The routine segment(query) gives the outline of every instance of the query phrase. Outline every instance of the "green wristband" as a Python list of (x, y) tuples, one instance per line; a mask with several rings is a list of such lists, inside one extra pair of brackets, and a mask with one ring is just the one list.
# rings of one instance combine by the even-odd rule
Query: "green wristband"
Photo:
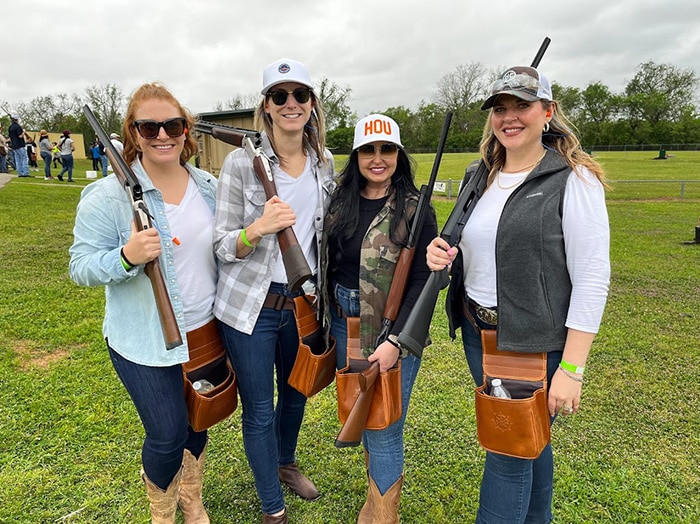
[(131, 270), (134, 266), (127, 260), (125, 256), (122, 248), (120, 251), (120, 260), (122, 265), (127, 272)]
[(567, 362), (563, 360), (561, 360), (560, 364), (561, 368), (572, 373), (580, 374), (584, 374), (585, 366), (577, 366)]
[(246, 230), (245, 228), (241, 231), (240, 235), (241, 239), (245, 246), (250, 247), (248, 248), (253, 248), (255, 247), (252, 243), (251, 244), (247, 238), (246, 234)]

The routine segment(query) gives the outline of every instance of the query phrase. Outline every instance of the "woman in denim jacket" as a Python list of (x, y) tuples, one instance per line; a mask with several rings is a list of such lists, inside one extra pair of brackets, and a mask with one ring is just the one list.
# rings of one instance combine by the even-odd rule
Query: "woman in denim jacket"
[[(147, 435), (142, 448), (142, 475), (150, 502), (151, 518), (154, 523), (173, 523), (179, 505), (186, 523), (208, 523), (209, 519), (202, 503), (202, 480), (207, 432), (195, 432), (189, 425), (184, 392), (182, 366), (189, 359), (186, 333), (214, 321), (213, 308), (217, 277), (217, 265), (213, 250), (213, 240), (216, 178), (186, 162), (198, 151), (197, 141), (188, 133), (195, 122), (190, 114), (161, 84), (144, 84), (131, 97), (123, 127), (125, 142), (123, 156), (138, 178), (155, 227), (136, 232), (129, 198), (115, 175), (109, 176), (87, 186), (83, 191), (78, 206), (74, 232), (75, 241), (70, 249), (70, 276), (80, 285), (106, 287), (106, 303), (103, 333), (113, 365), (136, 407)], [(183, 344), (171, 350), (166, 349), (151, 284), (144, 271), (144, 265), (153, 260), (159, 261), (178, 325)]]

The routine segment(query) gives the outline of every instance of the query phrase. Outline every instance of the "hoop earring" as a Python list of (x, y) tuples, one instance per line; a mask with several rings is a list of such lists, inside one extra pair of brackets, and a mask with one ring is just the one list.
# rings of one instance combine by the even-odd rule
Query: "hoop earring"
[(549, 122), (546, 122), (543, 128), (543, 132), (546, 133), (550, 130), (550, 127)]

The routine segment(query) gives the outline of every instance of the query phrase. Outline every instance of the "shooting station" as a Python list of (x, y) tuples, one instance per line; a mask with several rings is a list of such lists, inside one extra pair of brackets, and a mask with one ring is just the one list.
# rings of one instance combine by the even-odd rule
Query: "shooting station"
[[(226, 155), (235, 149), (235, 147), (219, 140), (210, 135), (202, 133), (197, 133), (196, 136), (200, 148), (200, 152), (197, 158), (196, 166), (218, 176), (222, 165)], [(246, 129), (254, 129), (254, 109), (244, 109), (242, 110), (235, 110), (201, 113), (196, 116), (197, 120), (202, 120), (212, 124), (236, 127)]]

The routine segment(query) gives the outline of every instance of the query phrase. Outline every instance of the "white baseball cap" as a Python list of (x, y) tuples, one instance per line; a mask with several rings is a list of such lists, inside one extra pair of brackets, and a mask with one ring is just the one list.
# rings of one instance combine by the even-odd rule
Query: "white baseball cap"
[(403, 148), (400, 138), (400, 133), (398, 124), (390, 117), (380, 114), (372, 114), (363, 118), (356, 124), (355, 129), (353, 145), (354, 150), (365, 144), (377, 141), (384, 141), (394, 143)]
[(117, 133), (113, 132), (110, 134), (110, 138), (112, 139), (117, 138), (119, 138), (119, 135)]
[(301, 84), (313, 90), (313, 87), (308, 70), (303, 64), (297, 61), (285, 58), (282, 58), (266, 66), (263, 71), (263, 87), (261, 94), (266, 95), (271, 88), (279, 84), (289, 82), (293, 82)]

